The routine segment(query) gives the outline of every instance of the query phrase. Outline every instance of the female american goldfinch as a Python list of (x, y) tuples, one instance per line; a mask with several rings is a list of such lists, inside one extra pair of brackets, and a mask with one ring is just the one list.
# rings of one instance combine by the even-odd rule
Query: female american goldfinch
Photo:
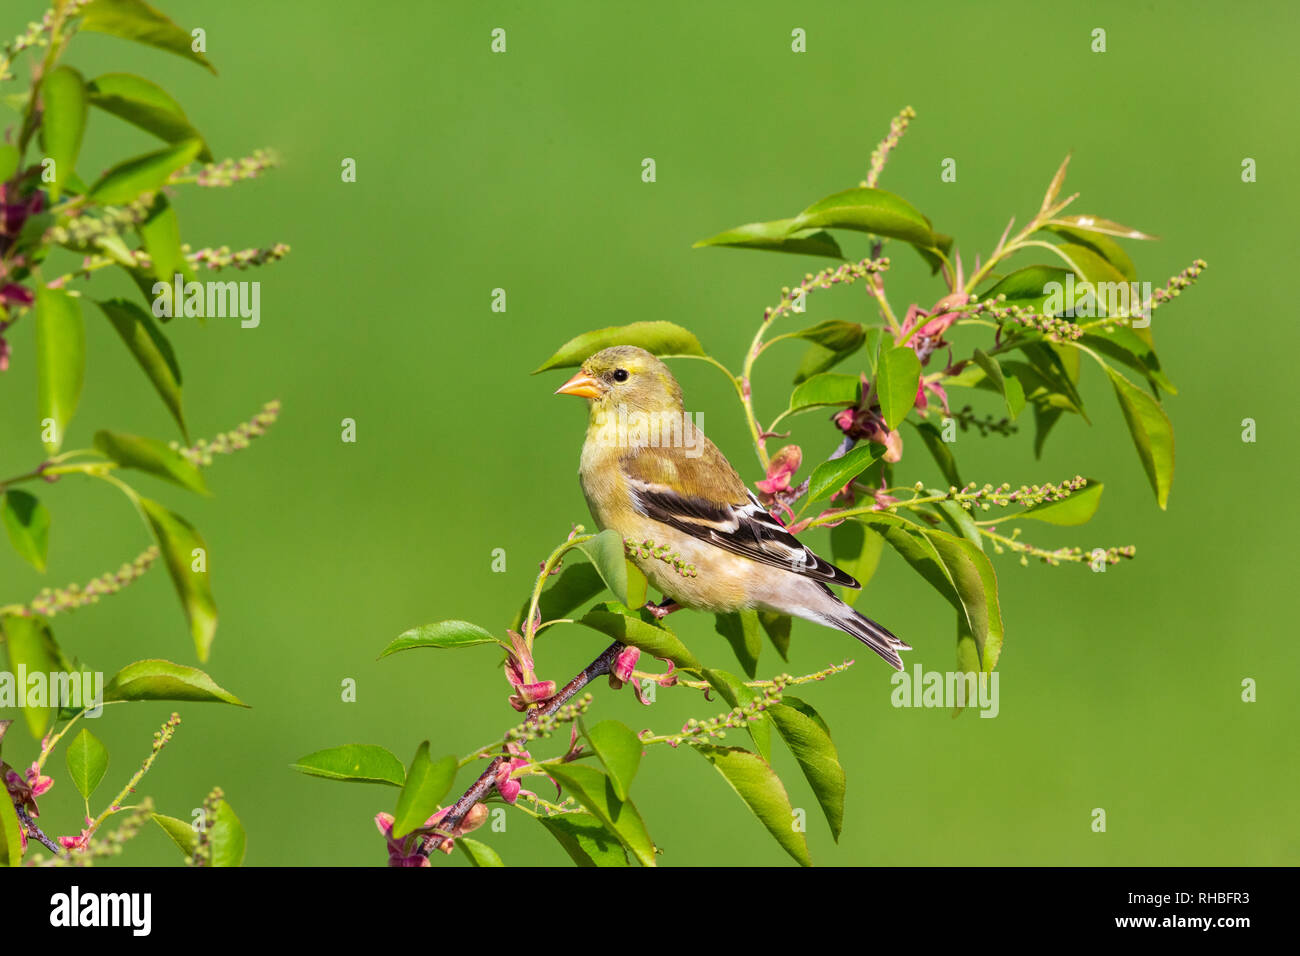
[(680, 387), (664, 363), (644, 349), (619, 345), (593, 354), (557, 392), (589, 399), (590, 419), (579, 468), (580, 482), (595, 521), (603, 529), (616, 529), (636, 551), (632, 559), (655, 588), (678, 605), (716, 614), (752, 608), (800, 617), (848, 632), (900, 671), (903, 665), (898, 652), (911, 647), (837, 598), (827, 584), (859, 588), (858, 581), (804, 547), (764, 508), (716, 446), (695, 427), (684, 410)]

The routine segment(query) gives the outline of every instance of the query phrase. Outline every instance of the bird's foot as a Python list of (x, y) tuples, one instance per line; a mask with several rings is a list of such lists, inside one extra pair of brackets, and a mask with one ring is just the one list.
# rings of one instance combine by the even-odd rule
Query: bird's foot
[(681, 605), (677, 604), (672, 598), (665, 598), (661, 603), (655, 604), (647, 602), (645, 607), (656, 619), (661, 620), (669, 614), (681, 609)]

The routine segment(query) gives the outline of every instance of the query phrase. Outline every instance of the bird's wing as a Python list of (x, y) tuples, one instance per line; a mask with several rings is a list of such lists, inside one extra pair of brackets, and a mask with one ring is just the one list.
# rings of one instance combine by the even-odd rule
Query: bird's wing
[(633, 506), (643, 515), (746, 558), (817, 580), (853, 588), (861, 587), (853, 577), (818, 556), (802, 544), (766, 510), (712, 443), (705, 440), (704, 454), (690, 458), (682, 448), (648, 448), (621, 457), (620, 467), (628, 482)]

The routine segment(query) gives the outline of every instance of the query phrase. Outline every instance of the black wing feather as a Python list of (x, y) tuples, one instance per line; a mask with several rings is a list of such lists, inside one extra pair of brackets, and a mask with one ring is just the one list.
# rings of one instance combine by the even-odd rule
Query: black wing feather
[(852, 588), (860, 588), (859, 583), (847, 573), (821, 558), (801, 543), (767, 511), (752, 493), (747, 491), (749, 501), (743, 504), (718, 505), (702, 499), (680, 495), (661, 486), (630, 478), (634, 503), (642, 514), (734, 553), (761, 563), (782, 568), (813, 579)]

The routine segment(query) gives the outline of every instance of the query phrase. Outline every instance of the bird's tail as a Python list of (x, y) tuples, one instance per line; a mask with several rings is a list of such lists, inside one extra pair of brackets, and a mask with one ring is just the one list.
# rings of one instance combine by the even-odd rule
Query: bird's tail
[(826, 589), (832, 601), (824, 602), (820, 610), (826, 623), (851, 634), (897, 670), (903, 670), (903, 663), (898, 651), (913, 649), (881, 625), (859, 613), (836, 597), (833, 593)]

